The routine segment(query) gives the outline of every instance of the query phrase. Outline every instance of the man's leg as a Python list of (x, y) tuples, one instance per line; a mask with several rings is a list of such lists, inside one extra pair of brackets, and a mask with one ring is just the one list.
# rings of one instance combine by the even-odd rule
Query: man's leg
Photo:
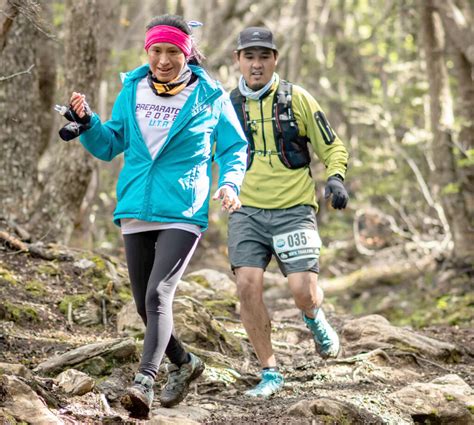
[(299, 272), (289, 274), (288, 277), (289, 286), (293, 296), (296, 306), (305, 313), (306, 317), (310, 318), (314, 318), (314, 310), (320, 307), (323, 301), (324, 295), (322, 290), (318, 285), (318, 274), (313, 272)]
[(242, 322), (258, 358), (262, 368), (272, 367), (276, 367), (276, 361), (273, 352), (271, 341), (271, 324), (267, 309), (263, 301), (263, 269), (254, 267), (240, 267), (235, 269), (235, 273), (237, 282), (237, 288), (240, 301), (240, 313)]
[(261, 373), (262, 378), (259, 384), (254, 388), (245, 392), (245, 395), (252, 397), (269, 397), (277, 392), (283, 387), (284, 381), (283, 377), (276, 366), (276, 361), (273, 352), (271, 341), (271, 324), (267, 309), (263, 301), (263, 269), (256, 267), (240, 267), (235, 269), (235, 273), (237, 280), (237, 287), (241, 305), (241, 318), (247, 333), (256, 353), (262, 368)]
[(303, 313), (303, 319), (309, 329), (312, 332), (317, 352), (324, 358), (333, 357), (337, 357), (340, 347), (339, 337), (333, 328), (327, 321), (321, 306), (323, 299), (323, 291), (317, 284), (318, 274), (313, 272), (298, 272), (288, 274), (289, 285), (293, 295), (296, 305)]

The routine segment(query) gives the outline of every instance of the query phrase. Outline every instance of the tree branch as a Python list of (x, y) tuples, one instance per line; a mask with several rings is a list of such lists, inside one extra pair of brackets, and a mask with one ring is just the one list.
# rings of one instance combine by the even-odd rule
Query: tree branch
[(20, 75), (26, 74), (30, 74), (32, 72), (30, 72), (35, 65), (33, 63), (27, 70), (21, 71), (17, 73), (7, 76), (0, 77), (0, 82), (13, 78)]

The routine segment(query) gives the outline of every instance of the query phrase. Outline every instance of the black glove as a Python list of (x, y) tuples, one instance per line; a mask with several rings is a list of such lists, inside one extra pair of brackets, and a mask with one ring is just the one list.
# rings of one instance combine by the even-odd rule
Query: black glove
[(343, 184), (343, 181), (341, 177), (337, 175), (329, 176), (325, 189), (325, 199), (329, 198), (332, 193), (332, 200), (331, 204), (333, 208), (338, 209), (343, 209), (346, 207), (349, 197), (347, 192)]
[(65, 141), (69, 141), (77, 137), (85, 131), (90, 128), (90, 123), (92, 115), (92, 112), (87, 102), (84, 102), (84, 110), (85, 114), (81, 119), (71, 107), (70, 105), (69, 107), (58, 105), (55, 106), (55, 110), (63, 116), (70, 122), (62, 127), (59, 132), (60, 137)]
[(70, 105), (68, 111), (64, 114), (65, 118), (66, 118), (70, 121), (76, 122), (80, 124), (87, 125), (89, 124), (92, 116), (92, 111), (89, 106), (87, 102), (84, 99), (84, 112), (85, 114), (81, 119), (72, 108)]

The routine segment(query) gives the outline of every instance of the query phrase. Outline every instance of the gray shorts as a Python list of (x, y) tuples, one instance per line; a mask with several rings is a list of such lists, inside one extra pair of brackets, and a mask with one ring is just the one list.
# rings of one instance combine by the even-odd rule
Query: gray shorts
[(243, 207), (229, 215), (228, 234), (228, 243), (229, 257), (232, 269), (240, 267), (257, 267), (265, 270), (274, 254), (281, 271), (285, 276), (291, 273), (311, 271), (319, 274), (319, 256), (321, 243), (317, 229), (316, 214), (314, 208), (308, 205), (300, 205), (287, 209), (269, 210), (250, 207)]

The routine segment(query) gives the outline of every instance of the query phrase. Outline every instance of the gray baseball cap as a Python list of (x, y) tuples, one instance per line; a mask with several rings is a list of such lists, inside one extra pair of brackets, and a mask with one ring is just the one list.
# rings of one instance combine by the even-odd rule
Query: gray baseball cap
[(261, 47), (268, 48), (274, 50), (278, 50), (274, 42), (273, 35), (271, 31), (267, 28), (263, 27), (249, 27), (240, 32), (237, 41), (237, 50), (239, 51), (246, 48), (253, 47)]

